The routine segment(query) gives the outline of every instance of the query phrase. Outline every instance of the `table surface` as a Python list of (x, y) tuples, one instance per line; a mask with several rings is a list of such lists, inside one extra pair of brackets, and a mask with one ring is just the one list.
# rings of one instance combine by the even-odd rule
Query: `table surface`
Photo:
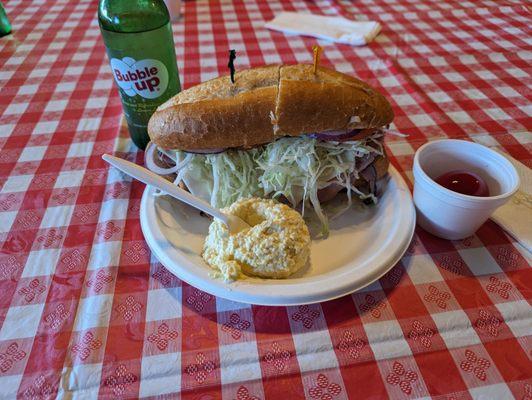
[[(385, 276), (366, 289), (336, 300), (307, 306), (274, 308), (234, 303), (206, 294), (177, 279), (150, 255), (139, 225), (139, 203), (144, 187), (107, 168), (100, 155), (110, 152), (142, 164), (143, 153), (136, 151), (120, 123), (122, 111), (98, 29), (95, 1), (40, 0), (24, 1), (7, 0), (6, 7), (15, 34), (0, 40), (0, 398), (107, 398), (148, 396), (167, 393), (169, 397), (245, 399), (446, 398), (532, 399), (531, 284), (530, 254), (493, 222), (487, 222), (473, 237), (453, 242), (437, 239), (418, 229), (405, 257)], [(412, 154), (424, 142), (437, 138), (465, 138), (499, 148), (531, 166), (532, 17), (528, 8), (520, 0), (443, 2), (439, 0), (281, 1), (236, 0), (232, 1), (184, 1), (184, 18), (173, 26), (182, 83), (187, 87), (226, 72), (227, 48), (237, 48), (237, 68), (273, 63), (310, 62), (314, 39), (266, 31), (262, 24), (284, 9), (382, 21), (383, 29), (377, 40), (364, 48), (324, 43), (323, 64), (367, 80), (385, 93), (395, 109), (395, 129), (410, 135), (405, 139), (391, 136), (386, 140), (392, 161), (411, 185)]]

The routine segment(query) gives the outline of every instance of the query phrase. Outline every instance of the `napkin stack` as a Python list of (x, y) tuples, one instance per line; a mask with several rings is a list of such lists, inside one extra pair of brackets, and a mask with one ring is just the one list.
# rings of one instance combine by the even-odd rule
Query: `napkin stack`
[(498, 209), (492, 214), (491, 218), (508, 232), (530, 252), (532, 252), (532, 170), (507, 154), (493, 148), (508, 159), (515, 166), (520, 178), (520, 187), (516, 194), (503, 206)]
[(354, 21), (341, 17), (331, 17), (308, 14), (303, 14), (291, 12), (283, 12), (270, 21), (265, 24), (266, 28), (291, 34), (297, 34), (319, 38), (349, 45), (360, 46), (365, 45), (373, 40), (377, 36), (381, 29), (381, 25), (375, 21)]

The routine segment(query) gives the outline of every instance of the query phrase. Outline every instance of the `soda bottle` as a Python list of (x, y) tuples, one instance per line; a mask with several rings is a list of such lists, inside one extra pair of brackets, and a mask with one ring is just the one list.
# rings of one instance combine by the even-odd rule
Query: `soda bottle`
[(147, 129), (148, 120), (157, 107), (180, 91), (180, 84), (176, 60), (174, 44), (168, 11), (163, 0), (99, 0), (98, 20), (115, 81), (118, 87), (130, 135), (134, 143), (141, 149), (145, 148), (149, 140)]
[(1, 2), (0, 3), (0, 37), (6, 36), (6, 35), (10, 34), (12, 29), (6, 13), (4, 8)]

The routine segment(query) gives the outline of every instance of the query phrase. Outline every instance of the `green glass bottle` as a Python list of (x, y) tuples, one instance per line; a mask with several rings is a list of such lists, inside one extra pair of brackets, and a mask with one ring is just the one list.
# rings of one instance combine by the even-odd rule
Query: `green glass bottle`
[(6, 36), (7, 35), (11, 32), (12, 28), (4, 8), (1, 2), (0, 3), (0, 37)]
[(150, 117), (157, 107), (180, 91), (180, 84), (169, 14), (163, 0), (99, 0), (98, 20), (115, 81), (118, 86), (125, 115), (132, 140), (139, 148), (144, 149), (148, 142), (147, 125)]

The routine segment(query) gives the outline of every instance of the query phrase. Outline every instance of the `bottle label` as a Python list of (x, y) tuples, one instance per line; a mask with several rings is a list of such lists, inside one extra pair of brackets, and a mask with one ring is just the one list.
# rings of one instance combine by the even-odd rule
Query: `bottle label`
[(155, 59), (145, 59), (137, 61), (130, 57), (125, 57), (121, 60), (117, 58), (111, 58), (111, 67), (116, 82), (123, 91), (130, 97), (137, 95), (147, 99), (153, 99), (159, 97), (166, 91), (169, 81), (169, 75), (166, 67), (162, 62)]

